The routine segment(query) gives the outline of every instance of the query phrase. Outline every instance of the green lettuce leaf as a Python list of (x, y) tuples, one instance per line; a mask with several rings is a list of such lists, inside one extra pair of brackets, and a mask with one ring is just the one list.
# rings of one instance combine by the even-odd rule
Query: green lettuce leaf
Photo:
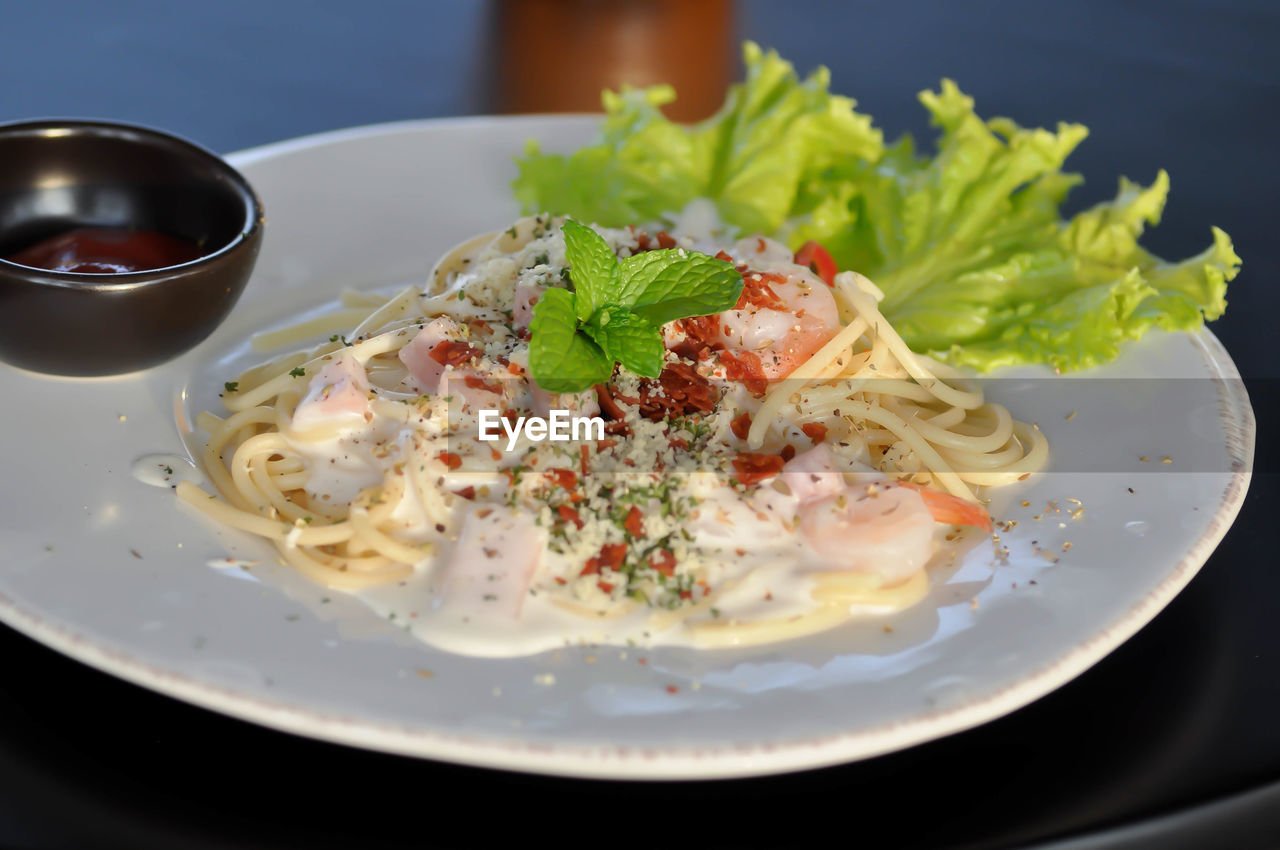
[(685, 129), (666, 120), (659, 109), (674, 96), (669, 86), (605, 96), (606, 117), (600, 143), (565, 157), (532, 152), (522, 159), (514, 191), (526, 210), (566, 213), (610, 226), (664, 221), (695, 197), (712, 198), (723, 220), (737, 231), (783, 238), (793, 249), (812, 239), (824, 245), (842, 269), (860, 270), (886, 293), (880, 308), (913, 348), (977, 369), (1044, 362), (1063, 372), (1093, 367), (1116, 358), (1122, 345), (1152, 329), (1193, 330), (1224, 312), (1226, 285), (1241, 268), (1228, 235), (1214, 227), (1211, 247), (1181, 263), (1161, 260), (1138, 244), (1145, 228), (1159, 223), (1171, 184), (1163, 171), (1146, 187), (1121, 178), (1116, 197), (1064, 221), (1059, 208), (1080, 177), (1062, 170), (1066, 158), (1088, 135), (1083, 125), (1060, 123), (1055, 130), (1020, 127), (1008, 118), (980, 119), (971, 100), (950, 79), (919, 97), (940, 131), (934, 156), (919, 156), (909, 136), (886, 148), (868, 118), (853, 111), (854, 101), (829, 94), (825, 68), (800, 81), (790, 63), (749, 43), (744, 48), (748, 75), (713, 119)]
[(696, 197), (714, 199), (722, 219), (745, 232), (775, 232), (790, 217), (801, 186), (816, 181), (837, 162), (850, 158), (875, 160), (881, 153), (882, 137), (869, 118), (854, 112), (854, 101), (828, 93), (829, 73), (822, 67), (802, 81), (791, 64), (749, 42), (745, 46), (746, 82), (732, 87), (720, 112), (705, 121), (688, 127), (670, 122), (659, 108), (675, 98), (670, 86), (603, 94), (606, 115), (599, 142), (567, 156), (542, 153), (534, 140), (518, 161), (519, 175), (513, 185), (515, 195), (526, 211), (550, 211), (606, 226), (616, 227), (639, 223), (668, 222)]

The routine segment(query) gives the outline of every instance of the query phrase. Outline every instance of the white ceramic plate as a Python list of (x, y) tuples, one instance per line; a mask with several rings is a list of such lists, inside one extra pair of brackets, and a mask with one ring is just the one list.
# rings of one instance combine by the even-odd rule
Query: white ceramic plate
[(246, 358), (246, 337), (331, 301), (343, 286), (377, 287), (422, 278), (440, 252), (466, 236), (506, 226), (517, 212), (508, 191), (513, 155), (531, 135), (561, 149), (588, 138), (591, 119), (534, 117), (410, 123), (339, 132), (252, 150), (232, 157), (262, 194), (268, 213), (267, 239), (255, 276), (229, 321), (204, 345), (166, 367), (115, 379), (63, 381), (0, 367), (0, 415), (7, 444), (0, 532), (0, 619), (78, 660), (163, 693), (274, 728), (364, 747), (452, 761), (556, 774), (619, 777), (705, 777), (761, 774), (848, 761), (902, 748), (1000, 717), (1073, 678), (1150, 620), (1194, 575), (1234, 518), (1247, 488), (1253, 453), (1253, 415), (1228, 355), (1210, 334), (1153, 336), (1127, 350), (1121, 361), (1082, 380), (1056, 379), (1031, 369), (993, 389), (1019, 418), (1038, 420), (1054, 444), (1056, 472), (1033, 481), (1002, 515), (1020, 524), (1002, 537), (1009, 563), (995, 564), (990, 550), (976, 550), (950, 575), (938, 577), (928, 601), (888, 622), (858, 623), (803, 641), (741, 651), (570, 649), (518, 659), (487, 660), (448, 655), (416, 643), (354, 602), (267, 565), (251, 572), (210, 567), (210, 560), (263, 549), (179, 509), (168, 490), (141, 485), (129, 472), (136, 458), (156, 451), (184, 452), (177, 425), (206, 404)]

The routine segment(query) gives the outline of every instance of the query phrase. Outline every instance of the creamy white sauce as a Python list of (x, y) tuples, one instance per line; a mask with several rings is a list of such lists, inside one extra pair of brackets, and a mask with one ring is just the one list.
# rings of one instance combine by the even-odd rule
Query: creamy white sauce
[[(360, 406), (360, 395), (346, 390), (368, 385), (362, 368), (350, 357), (333, 363), (313, 379), (298, 420), (311, 430), (281, 434), (305, 464), (307, 494), (330, 505), (348, 504), (367, 488), (383, 485), (398, 466), (424, 469), (417, 488), (411, 475), (402, 475), (403, 494), (391, 512), (397, 540), (433, 544), (407, 579), (354, 593), (375, 611), (431, 645), (463, 654), (498, 657), (524, 655), (576, 644), (700, 645), (692, 626), (797, 618), (814, 611), (815, 572), (835, 570), (830, 553), (822, 553), (800, 530), (801, 514), (812, 505), (809, 496), (767, 485), (741, 493), (713, 474), (693, 474), (682, 489), (696, 504), (682, 524), (692, 537), (681, 545), (705, 582), (689, 588), (684, 610), (675, 611), (616, 596), (580, 574), (584, 561), (580, 550), (555, 551), (548, 543), (550, 507), (508, 507), (502, 498), (509, 481), (500, 471), (522, 462), (529, 444), (523, 439), (514, 451), (489, 456), (495, 444), (469, 439), (477, 433), (474, 411), (459, 410), (466, 375), (504, 378), (502, 400), (522, 409), (536, 401), (528, 384), (491, 362), (446, 369), (437, 394), (456, 393), (447, 417), (443, 403), (408, 425)], [(734, 249), (756, 267), (790, 262), (790, 251), (774, 241), (745, 240)], [(704, 205), (687, 209), (681, 223), (695, 241), (717, 238), (714, 209)], [(445, 303), (478, 281), (470, 270), (454, 278), (446, 293), (425, 300)], [(734, 383), (726, 396), (741, 409), (754, 413), (761, 402)], [(911, 603), (887, 601), (856, 606), (858, 614), (882, 614)], [(779, 315), (780, 324), (752, 330), (773, 338), (792, 328), (796, 317)], [(444, 494), (474, 487), (477, 499), (455, 498), (443, 517)], [(584, 545), (594, 529), (574, 531), (565, 523), (566, 532)], [(663, 524), (661, 516), (645, 516), (646, 535)], [(460, 457), (461, 467), (447, 470), (441, 452)], [(727, 417), (718, 418), (719, 439), (729, 441)], [(527, 364), (520, 349), (509, 358), (516, 364)], [(793, 427), (786, 433), (797, 440), (809, 439)], [(413, 372), (412, 358), (400, 358)], [(577, 467), (573, 459), (556, 466)], [(455, 426), (450, 437), (444, 423)]]
[[(574, 645), (701, 646), (687, 625), (798, 617), (815, 610), (813, 572), (832, 568), (788, 523), (797, 499), (768, 488), (758, 489), (748, 502), (727, 486), (706, 487), (693, 525), (703, 573), (715, 591), (713, 610), (705, 605), (689, 616), (628, 601), (603, 603), (597, 612), (571, 599), (554, 582), (559, 556), (547, 549), (545, 533), (533, 524), (532, 514), (496, 507), (477, 530), (470, 527), (475, 511), (490, 507), (467, 504), (460, 509), (467, 514), (459, 537), (416, 566), (413, 576), (402, 582), (369, 588), (355, 593), (378, 614), (407, 628), (417, 638), (445, 650), (474, 656), (511, 657)], [(851, 606), (851, 615), (879, 616), (902, 608), (901, 604)], [(527, 589), (511, 575), (530, 569), (538, 570)], [(948, 547), (940, 545), (935, 560), (944, 558)]]

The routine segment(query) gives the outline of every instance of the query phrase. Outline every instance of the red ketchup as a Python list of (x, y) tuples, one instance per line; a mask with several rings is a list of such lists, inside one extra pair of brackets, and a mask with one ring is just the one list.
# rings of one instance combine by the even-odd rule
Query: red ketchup
[(203, 252), (193, 243), (153, 231), (139, 231), (122, 228), (80, 228), (41, 241), (5, 258), (12, 263), (55, 271), (106, 274), (154, 270), (188, 262), (201, 257)]

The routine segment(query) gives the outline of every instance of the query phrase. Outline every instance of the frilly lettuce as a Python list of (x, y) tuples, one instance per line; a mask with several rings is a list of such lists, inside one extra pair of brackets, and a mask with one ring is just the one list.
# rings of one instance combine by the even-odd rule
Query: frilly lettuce
[(855, 113), (853, 100), (828, 93), (829, 73), (823, 67), (801, 81), (791, 64), (749, 42), (744, 49), (747, 66), (746, 82), (732, 87), (721, 110), (709, 120), (686, 128), (665, 118), (659, 108), (674, 99), (675, 93), (668, 85), (603, 93), (605, 116), (599, 142), (567, 156), (541, 153), (536, 141), (530, 141), (518, 164), (520, 173), (514, 184), (515, 197), (528, 210), (549, 211), (612, 227), (663, 220), (698, 197), (714, 199), (722, 219), (744, 231), (774, 233), (790, 218), (803, 187), (822, 184), (829, 169), (846, 160), (875, 161), (882, 153), (882, 136), (868, 117)]
[(609, 226), (665, 221), (698, 196), (713, 199), (722, 219), (740, 232), (773, 234), (795, 248), (812, 239), (824, 244), (841, 267), (861, 271), (886, 293), (882, 309), (912, 347), (979, 370), (1026, 363), (1047, 363), (1062, 371), (1087, 368), (1115, 359), (1123, 341), (1138, 338), (1149, 329), (1193, 330), (1225, 310), (1225, 289), (1241, 265), (1227, 234), (1214, 227), (1212, 247), (1176, 264), (1156, 258), (1137, 243), (1145, 227), (1160, 222), (1170, 179), (1162, 170), (1148, 188), (1121, 178), (1117, 197), (1063, 221), (1058, 209), (1080, 176), (1061, 171), (1065, 159), (1088, 134), (1083, 125), (1059, 124), (1056, 130), (1022, 128), (1006, 118), (980, 119), (971, 100), (950, 79), (919, 97), (941, 131), (934, 157), (918, 157), (909, 136), (886, 148), (869, 118), (854, 111), (855, 101), (828, 93), (829, 74), (822, 67), (802, 81), (789, 63), (749, 42), (745, 47), (746, 81), (732, 88), (722, 109), (707, 121), (687, 127), (669, 122), (659, 110), (675, 93), (666, 86), (604, 94), (606, 114), (600, 141), (566, 157), (541, 153), (533, 141), (520, 161), (514, 194), (527, 210), (561, 213)]

